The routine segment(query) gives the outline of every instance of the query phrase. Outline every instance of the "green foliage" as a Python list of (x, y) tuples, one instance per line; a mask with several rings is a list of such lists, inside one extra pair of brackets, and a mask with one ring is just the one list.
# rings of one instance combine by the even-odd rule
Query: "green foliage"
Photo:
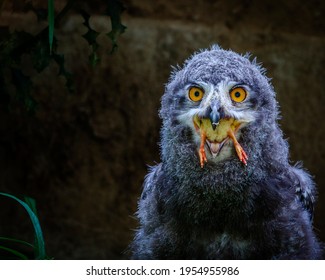
[(66, 81), (66, 86), (69, 91), (70, 92), (74, 92), (74, 85), (72, 77), (72, 74), (66, 70), (65, 65), (65, 59), (63, 54), (58, 54), (56, 53), (52, 55), (53, 58), (59, 66), (59, 71), (58, 75), (61, 75), (65, 77)]
[(96, 40), (99, 34), (100, 33), (92, 29), (89, 23), (90, 17), (90, 15), (86, 12), (83, 10), (81, 10), (81, 14), (85, 20), (83, 24), (87, 27), (88, 31), (83, 35), (83, 38), (85, 38), (90, 46), (92, 47), (92, 52), (89, 58), (90, 63), (94, 66), (99, 62), (99, 58), (97, 54), (97, 51), (99, 47), (99, 45)]
[[(55, 4), (54, 0), (48, 0), (48, 7), (47, 12), (43, 9), (34, 7), (32, 0), (26, 3), (25, 11), (33, 11), (36, 15), (39, 22), (43, 21), (47, 19), (47, 27), (36, 35), (21, 31), (11, 31), (8, 25), (0, 28), (0, 105), (10, 110), (13, 104), (20, 106), (33, 114), (37, 108), (38, 101), (34, 99), (32, 93), (33, 85), (30, 77), (24, 74), (22, 70), (21, 59), (23, 55), (30, 55), (34, 69), (38, 72), (42, 72), (53, 61), (59, 65), (59, 74), (66, 78), (66, 86), (70, 93), (74, 91), (73, 75), (65, 68), (65, 59), (63, 54), (57, 53), (57, 42), (55, 34), (55, 29), (60, 29), (60, 21), (72, 10), (79, 12), (85, 20), (84, 24), (87, 28), (87, 32), (83, 36), (91, 47), (92, 51), (89, 60), (91, 65), (96, 65), (100, 60), (98, 53), (99, 46), (97, 42), (98, 32), (91, 28), (89, 21), (91, 15), (86, 11), (87, 6), (83, 1), (73, 0), (68, 0), (65, 7), (58, 13), (55, 12)], [(119, 0), (102, 0), (106, 7), (106, 13), (111, 19), (112, 30), (107, 34), (112, 41), (113, 46), (111, 52), (112, 54), (117, 48), (117, 42), (118, 36), (124, 32), (126, 27), (121, 22), (121, 14), (125, 8)], [(13, 86), (15, 90), (12, 90)]]
[[(31, 59), (33, 68), (40, 73), (49, 66), (51, 62), (55, 62), (59, 67), (58, 75), (62, 75), (66, 80), (66, 86), (69, 92), (74, 92), (73, 75), (65, 68), (65, 59), (64, 54), (57, 53), (57, 42), (55, 34), (55, 29), (60, 29), (60, 21), (67, 15), (69, 11), (74, 10), (78, 12), (82, 15), (87, 31), (83, 36), (91, 47), (92, 52), (89, 58), (91, 65), (96, 65), (100, 60), (98, 53), (99, 46), (97, 39), (99, 33), (90, 26), (89, 21), (91, 16), (87, 10), (80, 7), (84, 1), (72, 0), (68, 0), (66, 5), (60, 12), (56, 13), (54, 0), (48, 0), (48, 8), (47, 10), (33, 6), (33, 1), (27, 1), (24, 11), (33, 11), (37, 17), (37, 22), (42, 22), (47, 20), (47, 27), (35, 35), (22, 31), (11, 30), (10, 26), (0, 26), (0, 105), (2, 109), (12, 110), (14, 106), (25, 109), (28, 112), (33, 113), (37, 108), (38, 102), (33, 96), (33, 85), (31, 77), (26, 74), (22, 69), (22, 57), (27, 54)], [(12, 195), (6, 193), (0, 192), (0, 196), (6, 197), (14, 200), (26, 210), (32, 223), (34, 230), (34, 240), (33, 244), (19, 239), (4, 237), (0, 237), (0, 257), (2, 251), (19, 259), (28, 259), (31, 257), (23, 251), (19, 250), (20, 245), (33, 251), (35, 259), (44, 259), (48, 258), (45, 250), (45, 245), (41, 228), (37, 213), (35, 201), (31, 198), (25, 196), (24, 201)], [(121, 14), (125, 8), (119, 0), (102, 0), (104, 5), (106, 5), (106, 15), (110, 16), (112, 31), (107, 34), (113, 43), (111, 54), (118, 48), (117, 39), (124, 32), (126, 28), (121, 22)], [(4, 1), (0, 0), (0, 14), (2, 10)]]
[(49, 42), (50, 54), (52, 53), (52, 49), (54, 36), (54, 21), (55, 15), (54, 4), (54, 0), (48, 0), (48, 20), (49, 38)]
[(107, 35), (111, 40), (113, 44), (112, 48), (111, 53), (113, 53), (117, 50), (118, 46), (117, 43), (117, 39), (121, 34), (125, 32), (126, 28), (121, 22), (121, 14), (124, 10), (125, 9), (123, 5), (120, 1), (109, 0), (108, 3), (107, 14), (110, 16), (112, 29)]
[(9, 247), (1, 244), (1, 242), (4, 243), (22, 244), (32, 248), (34, 251), (34, 259), (48, 259), (45, 250), (45, 245), (43, 236), (39, 220), (37, 216), (37, 213), (35, 200), (29, 197), (25, 197), (25, 201), (22, 200), (12, 195), (6, 193), (0, 192), (1, 196), (7, 197), (12, 199), (19, 203), (26, 210), (33, 225), (34, 231), (34, 245), (22, 240), (4, 237), (0, 237), (0, 251), (2, 250), (10, 253), (14, 256), (19, 259), (29, 259), (26, 255), (13, 248), (9, 248)]

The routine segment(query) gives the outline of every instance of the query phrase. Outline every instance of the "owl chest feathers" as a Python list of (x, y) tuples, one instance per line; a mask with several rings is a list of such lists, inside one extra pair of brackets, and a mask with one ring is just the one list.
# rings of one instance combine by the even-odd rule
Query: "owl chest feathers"
[(191, 240), (190, 241), (188, 247), (191, 252), (187, 252), (187, 255), (201, 255), (206, 257), (204, 258), (209, 258), (213, 259), (217, 256), (224, 259), (241, 259), (250, 258), (251, 250), (252, 246), (252, 242), (250, 240), (239, 237), (234, 236), (226, 232), (219, 234), (212, 236), (214, 237), (207, 238), (205, 235), (201, 238), (197, 236), (193, 239), (193, 246)]

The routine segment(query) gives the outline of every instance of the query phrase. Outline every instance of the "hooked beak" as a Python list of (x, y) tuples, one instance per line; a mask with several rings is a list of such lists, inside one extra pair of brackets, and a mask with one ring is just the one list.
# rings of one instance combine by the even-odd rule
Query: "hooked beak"
[(213, 130), (215, 130), (218, 124), (219, 124), (220, 116), (219, 112), (215, 111), (211, 111), (211, 113), (209, 115), (209, 119), (210, 119)]
[(208, 112), (208, 116), (206, 116), (210, 119), (213, 130), (215, 130), (219, 123), (220, 119), (224, 118), (225, 117), (223, 111), (220, 107), (218, 101), (214, 100), (215, 101), (212, 101), (210, 106), (209, 107)]

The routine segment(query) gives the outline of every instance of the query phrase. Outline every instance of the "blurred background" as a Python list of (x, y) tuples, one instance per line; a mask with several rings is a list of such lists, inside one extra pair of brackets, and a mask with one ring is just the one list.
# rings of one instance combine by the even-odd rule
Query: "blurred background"
[[(20, 196), (26, 195), (35, 198), (46, 245), (47, 254), (55, 259), (128, 259), (127, 247), (133, 237), (137, 222), (134, 216), (147, 167), (159, 161), (159, 132), (161, 123), (158, 117), (160, 102), (172, 65), (181, 64), (193, 52), (216, 43), (240, 53), (250, 52), (266, 67), (274, 85), (281, 110), (281, 126), (289, 142), (292, 162), (302, 161), (305, 167), (314, 176), (319, 192), (314, 221), (315, 231), (321, 240), (325, 242), (325, 149), (324, 106), (325, 92), (323, 88), (325, 75), (325, 2), (314, 0), (309, 1), (247, 0), (242, 1), (132, 0), (120, 0), (125, 9), (121, 15), (121, 22), (128, 28), (118, 38), (118, 48), (111, 54), (112, 42), (106, 34), (111, 31), (111, 20), (107, 13), (104, 1), (73, 1), (75, 6), (60, 19), (55, 30), (56, 54), (64, 54), (65, 68), (73, 76), (63, 75), (59, 64), (51, 60), (46, 67), (38, 72), (33, 65), (33, 56), (28, 52), (21, 56), (20, 72), (30, 86), (30, 97), (33, 101), (32, 109), (19, 101), (14, 73), (3, 68), (1, 82), (5, 84), (6, 92), (0, 96), (0, 191)], [(40, 10), (47, 10), (47, 1), (15, 1), (1, 1), (0, 36), (5, 32), (24, 31), (35, 35), (40, 33), (47, 25), (46, 21), (39, 22), (34, 11), (25, 7), (28, 3)], [(33, 241), (33, 229), (24, 209), (6, 198), (0, 197), (0, 236), (8, 236)], [(93, 48), (83, 36), (88, 29), (84, 24), (85, 18), (75, 9), (79, 5), (90, 14), (89, 25), (93, 31), (98, 31), (95, 64)], [(59, 14), (68, 2), (64, 0), (55, 0), (55, 13)], [(66, 83), (67, 76), (72, 82), (74, 91), (68, 89)]]

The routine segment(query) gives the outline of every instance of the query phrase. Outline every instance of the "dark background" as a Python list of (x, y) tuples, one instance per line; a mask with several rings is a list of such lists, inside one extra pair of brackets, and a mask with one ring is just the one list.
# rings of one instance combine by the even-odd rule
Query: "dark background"
[[(319, 198), (315, 212), (315, 229), (320, 239), (325, 242), (325, 181), (324, 116), (325, 12), (324, 1), (248, 1), (124, 0), (126, 10), (122, 15), (122, 20), (128, 30), (119, 38), (119, 50), (113, 55), (107, 54), (112, 45), (104, 34), (99, 36), (101, 63), (94, 68), (88, 64), (89, 46), (81, 36), (85, 31), (81, 16), (69, 14), (56, 32), (60, 52), (65, 53), (68, 69), (73, 72), (77, 91), (72, 94), (66, 91), (64, 78), (57, 76), (58, 68), (54, 63), (40, 74), (30, 68), (27, 56), (25, 73), (31, 76), (34, 83), (33, 95), (41, 104), (33, 117), (22, 110), (12, 112), (0, 111), (0, 190), (19, 196), (27, 195), (36, 199), (48, 255), (56, 259), (126, 259), (124, 252), (131, 240), (138, 223), (133, 216), (147, 166), (160, 161), (158, 148), (160, 123), (157, 112), (172, 65), (181, 64), (192, 52), (215, 43), (242, 53), (251, 52), (268, 70), (268, 76), (272, 77), (282, 114), (281, 127), (289, 141), (292, 162), (303, 161), (304, 165), (315, 177), (319, 192)], [(21, 207), (5, 198), (0, 198), (0, 235), (26, 239), (32, 242), (32, 227), (27, 215)], [(12, 10), (9, 5), (7, 10), (1, 14), (0, 25), (10, 24), (13, 29), (32, 31), (38, 30), (35, 15)], [(91, 20), (93, 27), (98, 31), (104, 33), (110, 30), (109, 18), (99, 15), (94, 7), (94, 15)], [(57, 8), (62, 6), (63, 1), (56, 1)]]

